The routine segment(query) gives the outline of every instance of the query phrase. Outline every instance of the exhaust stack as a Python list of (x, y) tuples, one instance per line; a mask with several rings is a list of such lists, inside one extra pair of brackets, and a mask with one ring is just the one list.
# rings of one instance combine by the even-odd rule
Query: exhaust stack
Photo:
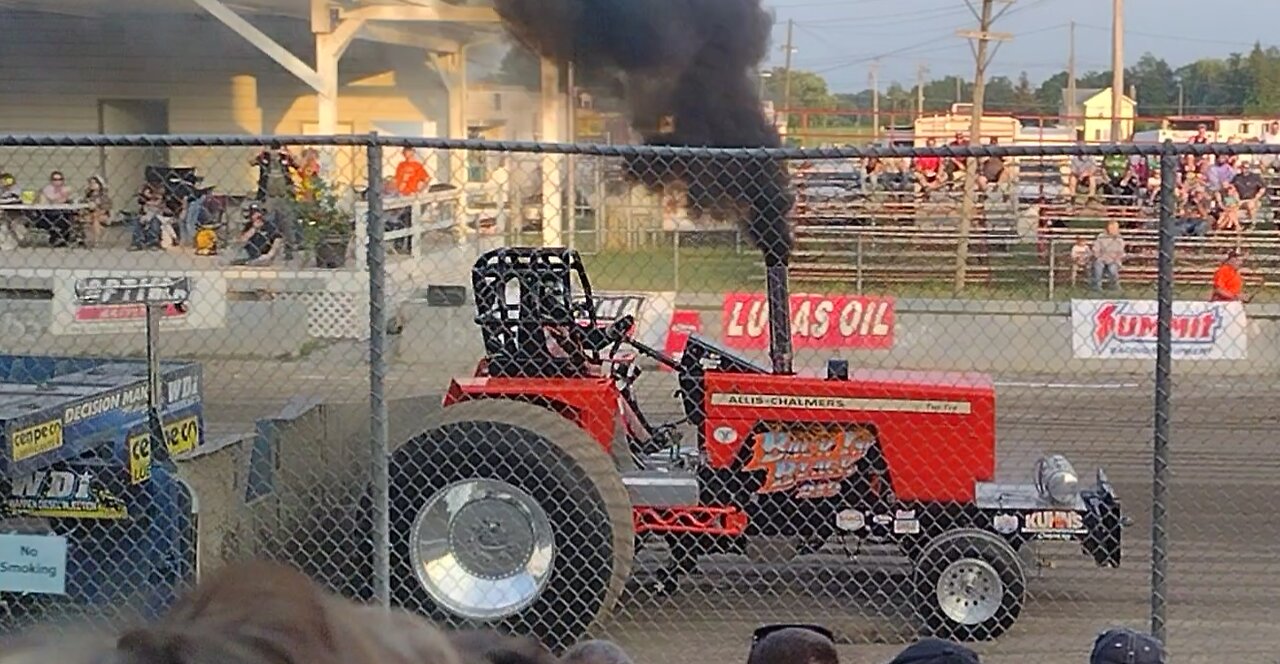
[(775, 261), (766, 265), (767, 300), (769, 311), (770, 355), (773, 372), (777, 374), (789, 374), (793, 372), (793, 352), (791, 340), (788, 271), (788, 265)]

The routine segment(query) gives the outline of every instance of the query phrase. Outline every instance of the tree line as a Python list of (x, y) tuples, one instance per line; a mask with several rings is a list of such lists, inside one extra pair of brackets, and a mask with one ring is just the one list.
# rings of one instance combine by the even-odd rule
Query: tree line
[[(1233, 53), (1224, 58), (1206, 58), (1175, 68), (1166, 61), (1148, 52), (1125, 71), (1125, 87), (1136, 87), (1139, 117), (1159, 117), (1179, 114), (1193, 115), (1280, 115), (1280, 48), (1256, 44), (1248, 54)], [(1061, 71), (1034, 85), (1024, 71), (1018, 77), (996, 76), (988, 79), (984, 101), (988, 109), (1016, 114), (1056, 116), (1059, 112), (1069, 74)], [(791, 95), (792, 107), (871, 111), (874, 95), (869, 88), (855, 93), (833, 93), (823, 77), (812, 72), (792, 70)], [(953, 103), (971, 100), (972, 84), (954, 75), (928, 81), (924, 86), (924, 106), (926, 113), (945, 112)], [(880, 92), (880, 112), (908, 117), (917, 109), (917, 89), (895, 82)], [(763, 78), (763, 93), (777, 105), (782, 106), (785, 76), (783, 68), (776, 68)], [(1109, 70), (1084, 72), (1077, 77), (1077, 89), (1102, 89), (1110, 86), (1113, 73)], [(855, 118), (814, 117), (811, 122), (830, 126), (857, 124)]]

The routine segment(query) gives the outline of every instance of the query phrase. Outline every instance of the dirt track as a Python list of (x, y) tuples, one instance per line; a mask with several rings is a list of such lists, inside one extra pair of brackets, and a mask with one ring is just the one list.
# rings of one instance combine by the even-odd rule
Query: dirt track
[[(1272, 431), (1280, 412), (1270, 410), (1280, 389), (1208, 379), (1180, 382), (1175, 391), (1171, 512), (1170, 647), (1178, 662), (1265, 661), (1280, 649), (1280, 600), (1280, 562), (1273, 554), (1280, 537), (1280, 458)], [(1142, 628), (1149, 624), (1152, 384), (1143, 376), (997, 376), (1000, 477), (1026, 477), (1035, 457), (1047, 451), (1067, 453), (1085, 476), (1101, 464), (1109, 474), (1135, 523), (1125, 532), (1125, 559), (1121, 570), (1099, 570), (1072, 549), (1050, 551), (1058, 566), (1033, 572), (1032, 596), (1017, 626), (996, 643), (979, 645), (989, 662), (1082, 662), (1097, 632), (1116, 623)], [(743, 661), (751, 629), (764, 622), (813, 620), (835, 628), (844, 642), (844, 661), (856, 664), (887, 661), (910, 634), (908, 607), (893, 576), (872, 575), (869, 587), (831, 583), (806, 588), (777, 582), (729, 583), (724, 577), (688, 584), (672, 598), (628, 601), (609, 635), (627, 646), (641, 663), (658, 664), (674, 660), (729, 664)], [(261, 364), (217, 363), (207, 366), (210, 417), (216, 429), (297, 394), (361, 401), (367, 389), (367, 372), (356, 352), (274, 367), (271, 380), (249, 380)], [(469, 367), (471, 359), (450, 357), (437, 368), (395, 368), (388, 382), (394, 395), (437, 392), (449, 371)], [(669, 376), (647, 380), (643, 399), (659, 416), (671, 411)]]

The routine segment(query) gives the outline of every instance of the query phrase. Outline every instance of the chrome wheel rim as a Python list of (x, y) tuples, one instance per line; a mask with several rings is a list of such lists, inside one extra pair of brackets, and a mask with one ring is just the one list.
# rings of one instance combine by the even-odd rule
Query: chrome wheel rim
[(505, 482), (489, 479), (471, 479), (453, 483), (434, 494), (421, 509), (413, 522), (410, 545), (416, 575), (423, 588), (438, 606), (464, 618), (490, 620), (513, 615), (525, 609), (538, 598), (550, 577), (554, 555), (554, 537), (550, 522), (544, 510), (526, 491)]
[(937, 582), (936, 597), (940, 608), (946, 617), (954, 622), (968, 626), (979, 625), (995, 617), (1002, 604), (1005, 588), (998, 572), (986, 561), (978, 559), (962, 559), (952, 563), (944, 569)]

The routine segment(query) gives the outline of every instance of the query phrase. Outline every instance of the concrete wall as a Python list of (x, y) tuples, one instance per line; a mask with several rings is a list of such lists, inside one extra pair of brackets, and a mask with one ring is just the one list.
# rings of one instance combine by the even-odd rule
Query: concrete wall
[[(335, 404), (299, 403), (290, 405), (276, 417), (259, 422), (258, 433), (217, 441), (197, 453), (178, 460), (180, 475), (191, 484), (200, 504), (199, 553), (202, 574), (233, 561), (261, 555), (289, 559), (334, 586), (350, 592), (362, 592), (367, 578), (367, 508), (360, 504), (369, 472), (369, 416), (367, 402)], [(395, 400), (388, 403), (390, 436), (394, 448), (422, 430), (427, 419), (439, 410), (440, 394)], [(252, 484), (269, 488), (266, 492), (248, 495)]]
[[(1065, 302), (975, 301), (902, 299), (896, 302), (895, 346), (889, 350), (797, 351), (796, 368), (821, 369), (829, 357), (849, 358), (855, 367), (968, 371), (1028, 374), (1150, 373), (1154, 369), (1154, 361), (1075, 360), (1071, 342), (1070, 304)], [(451, 308), (429, 307), (424, 302), (407, 302), (400, 309), (405, 331), (394, 342), (392, 358), (394, 362), (451, 367), (454, 372), (471, 370), (483, 351), (470, 307)], [(1190, 374), (1272, 375), (1280, 369), (1280, 305), (1249, 305), (1248, 359), (1237, 361), (1175, 361), (1175, 371)], [(718, 340), (722, 325), (719, 308), (705, 308), (720, 298), (713, 296), (685, 302), (680, 306), (701, 307), (705, 335)], [(743, 353), (764, 360), (765, 353)]]
[[(227, 303), (227, 324), (219, 329), (163, 332), (160, 345), (162, 355), (172, 357), (276, 358), (297, 355), (308, 340), (308, 304), (296, 301), (231, 301)], [(51, 300), (0, 299), (0, 353), (11, 354), (111, 356), (145, 356), (145, 339), (135, 334), (54, 335), (49, 332), (52, 316)]]

